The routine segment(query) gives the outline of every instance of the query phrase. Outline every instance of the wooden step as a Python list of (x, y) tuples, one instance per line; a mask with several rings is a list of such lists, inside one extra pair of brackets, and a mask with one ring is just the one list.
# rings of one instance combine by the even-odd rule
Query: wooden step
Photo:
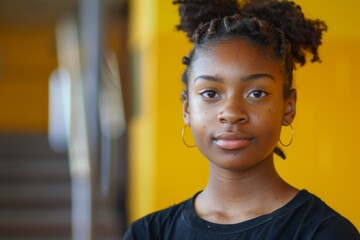
[(44, 208), (64, 206), (71, 207), (71, 189), (70, 184), (65, 183), (61, 184), (46, 183), (36, 184), (30, 183), (32, 184), (23, 183), (25, 184), (0, 184), (0, 210), (5, 208), (8, 209), (15, 208), (20, 209), (39, 208), (44, 207)]
[[(71, 233), (71, 211), (67, 208), (62, 209), (39, 209), (17, 210), (0, 210), (0, 239), (7, 239), (7, 240), (26, 237), (32, 237), (35, 239), (70, 239)], [(118, 221), (114, 218), (114, 214), (107, 209), (96, 209), (95, 212), (95, 228), (94, 226), (95, 239), (119, 239), (119, 235), (120, 231)], [(38, 238), (34, 238), (35, 235)]]
[(51, 182), (64, 182), (69, 183), (70, 179), (69, 163), (68, 163), (67, 159), (45, 159), (41, 160), (28, 158), (30, 159), (21, 159), (5, 160), (7, 159), (0, 160), (0, 182), (8, 183), (21, 182), (44, 182), (42, 181)]
[[(69, 236), (59, 236), (61, 235), (54, 236), (51, 238), (50, 238), (47, 236), (43, 237), (45, 236), (16, 236), (2, 235), (1, 237), (0, 235), (0, 240), (71, 240), (71, 237)], [(97, 239), (100, 240), (102, 239)]]
[(30, 209), (21, 211), (19, 210), (6, 210), (2, 209), (0, 212), (0, 228), (1, 236), (26, 236), (39, 235), (51, 237), (52, 236), (54, 237), (59, 235), (67, 237), (71, 236), (71, 216), (70, 209), (66, 208), (67, 209)]
[[(69, 165), (66, 153), (57, 153), (52, 150), (48, 144), (46, 135), (10, 135), (8, 136), (0, 135), (0, 240), (71, 240), (71, 181)], [(121, 239), (121, 226), (114, 208), (109, 206), (99, 198), (95, 203), (94, 228), (94, 240), (117, 240)]]
[(13, 135), (15, 134), (8, 135), (0, 134), (0, 160), (5, 159), (5, 160), (22, 159), (26, 159), (30, 158), (35, 159), (67, 159), (67, 153), (58, 153), (52, 150), (48, 142), (47, 136), (42, 134), (34, 135)]
[[(71, 237), (67, 236), (67, 237), (56, 235), (58, 236), (50, 237), (52, 238), (41, 236), (25, 236), (21, 237), (17, 236), (0, 236), (0, 240), (71, 240)], [(120, 237), (110, 236), (95, 236), (94, 240), (121, 240), (121, 238)]]

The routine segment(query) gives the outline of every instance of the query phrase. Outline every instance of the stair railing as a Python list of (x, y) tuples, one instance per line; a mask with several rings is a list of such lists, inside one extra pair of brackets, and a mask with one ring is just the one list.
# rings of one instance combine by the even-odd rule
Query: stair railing
[(118, 163), (120, 159), (118, 143), (120, 138), (124, 133), (126, 126), (124, 107), (122, 95), (122, 90), (118, 62), (115, 53), (109, 50), (105, 55), (102, 65), (102, 75), (99, 90), (99, 109), (101, 136), (101, 156), (99, 180), (100, 180), (100, 192), (105, 199), (111, 204), (116, 197), (117, 183), (118, 181), (117, 176), (119, 172), (115, 171), (119, 168)]
[[(115, 206), (114, 201), (117, 189), (117, 174), (116, 170), (119, 157), (117, 144), (126, 127), (120, 76), (117, 59), (114, 53), (108, 52), (102, 60), (101, 71), (101, 79), (99, 83), (99, 105), (100, 134), (101, 140), (100, 172), (95, 173), (94, 164), (92, 160), (89, 138), (89, 120), (86, 113), (86, 100), (80, 54), (79, 34), (76, 19), (69, 17), (62, 20), (58, 25), (56, 32), (56, 38), (59, 69), (53, 72), (50, 84), (50, 92), (61, 99), (59, 106), (63, 114), (65, 130), (62, 131), (53, 126), (53, 142), (61, 148), (65, 141), (69, 155), (71, 179), (71, 188), (72, 240), (93, 240), (94, 204), (94, 195), (99, 193), (113, 209)], [(100, 192), (96, 192), (98, 185)]]
[(65, 114), (66, 137), (67, 141), (70, 165), (71, 183), (71, 188), (72, 240), (91, 240), (93, 236), (92, 232), (93, 212), (93, 199), (92, 195), (93, 189), (92, 171), (91, 167), (87, 125), (85, 109), (84, 90), (81, 71), (80, 50), (78, 36), (78, 31), (76, 21), (72, 18), (66, 18), (59, 23), (56, 33), (57, 50), (59, 69), (56, 74), (62, 91), (62, 104)]

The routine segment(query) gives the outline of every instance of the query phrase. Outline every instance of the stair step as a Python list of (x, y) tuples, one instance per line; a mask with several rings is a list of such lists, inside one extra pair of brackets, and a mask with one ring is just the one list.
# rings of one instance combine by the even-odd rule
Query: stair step
[(38, 160), (25, 159), (21, 160), (0, 160), (0, 182), (26, 182), (33, 181), (40, 182), (44, 181), (49, 182), (70, 182), (70, 177), (69, 164), (66, 159), (58, 159)]
[[(70, 209), (65, 208), (63, 209), (31, 209), (22, 211), (18, 210), (0, 210), (0, 227), (1, 239), (7, 235), (7, 240), (11, 238), (18, 238), (28, 236), (39, 236), (36, 239), (53, 236), (47, 239), (58, 239), (57, 236), (64, 239), (70, 239), (71, 231), (71, 213)], [(115, 239), (114, 236), (118, 236), (119, 232), (119, 226), (118, 221), (114, 218), (112, 213), (107, 210), (101, 209), (97, 209), (95, 215), (95, 233), (98, 238), (102, 240), (105, 239)]]
[(48, 235), (47, 237), (41, 236), (16, 236), (4, 235), (3, 233), (1, 237), (0, 235), (0, 240), (71, 240), (71, 237), (69, 236), (65, 236), (57, 235), (50, 238), (49, 237)]
[(0, 184), (0, 207), (13, 208), (22, 208), (58, 206), (70, 206), (71, 196), (71, 188), (69, 184), (56, 184), (42, 183), (40, 184)]
[(63, 159), (67, 157), (67, 153), (58, 153), (52, 150), (48, 142), (46, 135), (16, 135), (10, 134), (12, 135), (0, 135), (0, 159), (6, 159), (10, 160), (15, 159), (26, 159), (30, 157), (38, 159), (59, 158)]
[[(0, 135), (0, 240), (71, 240), (71, 178), (67, 153), (57, 153), (50, 148), (46, 135)], [(118, 220), (114, 208), (110, 207), (99, 199), (94, 204), (95, 208), (94, 219), (94, 240), (117, 240), (121, 239), (121, 225)]]
[(30, 234), (41, 235), (47, 235), (58, 234), (70, 236), (71, 232), (71, 214), (69, 209), (44, 209), (42, 210), (25, 210), (27, 211), (1, 210), (0, 213), (0, 231), (2, 236), (4, 235), (25, 236)]
[[(0, 240), (71, 240), (71, 238), (70, 236), (64, 237), (59, 236), (61, 235), (57, 235), (55, 236), (50, 237), (52, 238), (41, 236), (30, 236), (32, 237), (26, 236), (21, 237), (17, 236), (0, 236)], [(111, 236), (101, 236), (99, 237), (95, 236), (94, 240), (119, 240), (122, 238)]]

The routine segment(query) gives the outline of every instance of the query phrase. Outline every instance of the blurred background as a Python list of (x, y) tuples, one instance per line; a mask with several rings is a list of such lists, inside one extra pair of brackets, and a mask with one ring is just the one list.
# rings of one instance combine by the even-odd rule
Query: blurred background
[[(181, 140), (182, 119), (180, 95), (182, 88), (180, 77), (184, 68), (180, 60), (191, 48), (183, 33), (175, 32), (175, 26), (178, 22), (177, 10), (171, 0), (0, 0), (0, 240), (25, 239), (120, 239), (130, 222), (153, 211), (167, 207), (191, 197), (206, 186), (208, 170), (207, 160), (195, 149), (186, 149)], [(359, 1), (351, 0), (343, 4), (321, 0), (297, 0), (308, 17), (324, 19), (330, 30), (325, 34), (320, 52), (323, 63), (310, 64), (296, 71), (295, 78), (298, 91), (298, 110), (294, 126), (295, 138), (291, 146), (286, 149), (287, 160), (276, 159), (277, 169), (286, 180), (300, 189), (305, 188), (316, 194), (360, 228), (360, 192), (359, 187), (360, 157), (358, 153), (360, 130), (360, 93), (359, 63), (360, 47), (360, 18), (356, 11), (360, 6)], [(283, 139), (289, 136), (289, 129), (284, 128)]]
[(127, 223), (125, 203), (127, 170), (127, 135), (126, 124), (130, 116), (131, 107), (130, 66), (127, 43), (128, 35), (128, 1), (122, 0), (0, 0), (0, 202), (0, 239), (120, 239)]

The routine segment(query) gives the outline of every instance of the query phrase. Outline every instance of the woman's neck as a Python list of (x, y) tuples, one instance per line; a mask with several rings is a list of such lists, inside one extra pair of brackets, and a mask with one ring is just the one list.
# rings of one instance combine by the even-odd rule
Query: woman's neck
[(254, 168), (242, 171), (232, 171), (219, 168), (211, 163), (210, 168), (210, 177), (209, 182), (205, 190), (199, 195), (195, 201), (195, 208), (198, 215), (208, 221), (218, 223), (235, 223), (244, 221), (266, 214), (270, 213), (281, 207), (291, 200), (296, 194), (299, 191), (286, 183), (278, 174), (275, 169), (272, 159), (260, 164), (263, 166), (255, 166)]

